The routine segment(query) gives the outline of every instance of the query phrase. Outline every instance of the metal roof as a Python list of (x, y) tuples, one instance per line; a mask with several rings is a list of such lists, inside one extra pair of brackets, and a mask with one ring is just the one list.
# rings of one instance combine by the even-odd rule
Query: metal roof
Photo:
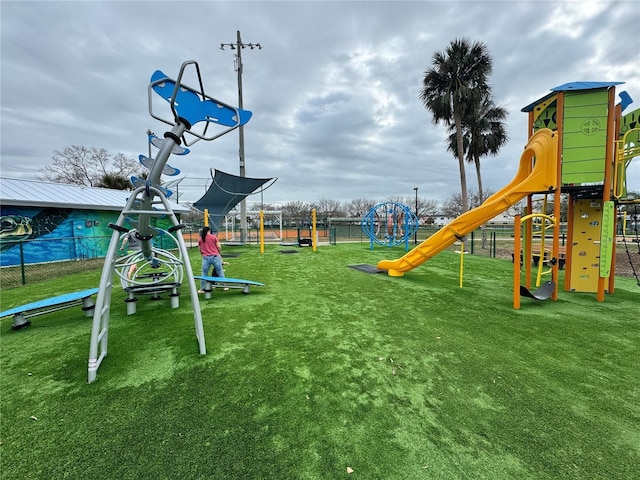
[(550, 90), (554, 91), (574, 91), (594, 89), (607, 88), (626, 83), (624, 82), (590, 82), (581, 81), (577, 82), (572, 82), (568, 83), (555, 87)]
[(530, 112), (539, 104), (556, 95), (556, 92), (576, 91), (605, 88), (613, 87), (614, 86), (623, 84), (626, 82), (590, 82), (581, 81), (577, 82), (571, 82), (552, 88), (550, 93), (528, 105), (522, 108), (520, 112)]
[(534, 110), (535, 107), (541, 103), (544, 102), (554, 96), (558, 94), (554, 92), (552, 92), (522, 108), (521, 111), (526, 113)]
[[(132, 192), (128, 191), (68, 184), (53, 183), (31, 180), (7, 178), (0, 177), (0, 204), (4, 205), (19, 206), (64, 208), (100, 210), (121, 211)], [(190, 209), (170, 200), (171, 208), (177, 213), (188, 213)]]

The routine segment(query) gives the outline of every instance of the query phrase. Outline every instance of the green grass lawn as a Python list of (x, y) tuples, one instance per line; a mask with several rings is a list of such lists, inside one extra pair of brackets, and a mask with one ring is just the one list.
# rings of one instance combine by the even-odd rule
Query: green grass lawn
[[(281, 254), (282, 247), (269, 245), (262, 256), (257, 246), (224, 248), (241, 256), (227, 259), (226, 275), (265, 282), (266, 287), (254, 287), (250, 295), (215, 290), (212, 300), (201, 300), (208, 355), (199, 355), (187, 288), (182, 289), (180, 309), (169, 309), (169, 299), (153, 302), (141, 297), (134, 316), (126, 316), (123, 292), (114, 290), (109, 337), (109, 351), (93, 384), (86, 384), (91, 323), (77, 307), (34, 318), (30, 328), (12, 332), (10, 317), (0, 323), (1, 404), (0, 473), (1, 479), (343, 479), (631, 479), (640, 477), (640, 290), (634, 279), (617, 278), (616, 293), (599, 304), (593, 294), (560, 292), (558, 301), (535, 302), (523, 297), (521, 311), (512, 309), (512, 264), (504, 260), (466, 255), (464, 288), (458, 288), (459, 255), (446, 251), (401, 278), (360, 272), (346, 266), (402, 256), (403, 248), (369, 250), (365, 243), (296, 250), (299, 254)], [(2, 291), (2, 310), (52, 295), (98, 286), (99, 270)], [(194, 248), (192, 263), (198, 273), (201, 261)]]

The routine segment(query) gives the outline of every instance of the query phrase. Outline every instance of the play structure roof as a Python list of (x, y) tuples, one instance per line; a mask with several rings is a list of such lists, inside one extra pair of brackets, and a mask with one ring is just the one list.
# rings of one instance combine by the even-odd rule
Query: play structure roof
[(214, 230), (218, 230), (224, 217), (230, 211), (239, 203), (250, 194), (261, 188), (264, 184), (275, 179), (272, 178), (256, 178), (242, 177), (230, 174), (214, 169), (213, 183), (204, 196), (194, 203), (195, 207), (201, 210), (208, 210), (210, 224)]
[[(0, 177), (0, 203), (4, 205), (38, 207), (87, 209), (120, 211), (125, 205), (131, 193), (130, 191), (67, 184), (51, 183), (32, 180), (7, 178)], [(186, 213), (190, 210), (174, 202), (170, 202), (175, 213)]]
[(577, 91), (606, 88), (626, 83), (624, 82), (586, 82), (582, 81), (580, 82), (572, 82), (551, 88), (551, 92), (545, 96), (528, 105), (521, 109), (522, 112), (528, 112), (533, 111), (534, 107), (557, 94), (557, 92)]
[(556, 92), (561, 91), (574, 91), (594, 89), (607, 88), (625, 83), (626, 82), (571, 82), (552, 88), (551, 90)]

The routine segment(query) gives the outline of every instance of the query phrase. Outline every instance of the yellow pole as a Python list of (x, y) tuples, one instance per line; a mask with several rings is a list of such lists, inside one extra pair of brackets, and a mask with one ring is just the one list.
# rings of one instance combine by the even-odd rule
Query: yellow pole
[(259, 219), (260, 217), (260, 253), (264, 254), (264, 211), (260, 209)]
[(464, 243), (465, 242), (461, 241), (460, 260), (460, 272), (459, 287), (462, 288), (463, 286), (463, 282), (464, 262), (464, 254), (465, 252), (464, 247)]
[[(533, 201), (532, 194), (529, 194), (527, 200), (526, 215), (521, 220), (525, 222), (522, 242), (522, 255), (525, 272), (525, 285), (529, 290), (531, 287), (532, 254), (533, 230), (533, 225), (532, 218), (530, 215), (533, 211)], [(521, 233), (522, 231), (522, 224), (521, 226)]]
[(513, 309), (520, 309), (520, 282), (521, 272), (520, 268), (521, 250), (521, 216), (517, 215), (514, 219), (514, 244), (513, 253), (514, 251), (513, 260), (514, 264), (513, 279)]
[[(539, 256), (538, 269), (536, 277), (536, 287), (540, 287), (543, 272), (544, 264), (544, 260), (546, 256), (546, 222), (543, 217), (540, 229), (540, 234), (541, 240), (539, 252)], [(543, 201), (542, 213), (545, 214), (547, 213), (547, 209), (548, 195), (545, 193)], [(553, 252), (551, 249), (550, 254), (550, 259)]]
[(315, 253), (317, 246), (317, 238), (316, 219), (316, 208), (312, 209), (312, 249)]
[(205, 208), (204, 211), (204, 226), (207, 227), (209, 226), (209, 220), (208, 209)]

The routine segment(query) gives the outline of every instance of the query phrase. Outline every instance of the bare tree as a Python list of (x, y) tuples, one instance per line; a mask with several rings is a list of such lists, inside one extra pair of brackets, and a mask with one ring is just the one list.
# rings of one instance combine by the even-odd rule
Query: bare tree
[(281, 209), (283, 213), (283, 220), (286, 225), (297, 224), (307, 218), (310, 218), (310, 212), (312, 207), (310, 204), (300, 201), (296, 201), (292, 202), (289, 202), (283, 205)]
[[(461, 193), (454, 193), (446, 200), (441, 210), (444, 214), (450, 217), (457, 217), (461, 215), (466, 211), (463, 205), (464, 205)], [(468, 200), (470, 208), (476, 208), (482, 203), (478, 189), (473, 188), (468, 190)], [(489, 197), (492, 193), (489, 189), (486, 193)]]
[[(437, 200), (433, 199), (427, 199), (418, 197), (417, 202), (417, 215), (419, 218), (423, 216), (434, 214), (438, 211), (438, 204)], [(412, 196), (407, 197), (391, 196), (388, 201), (400, 203), (406, 205), (410, 207), (411, 211), (416, 212), (416, 197)]]
[(306, 215), (309, 215), (310, 209), (311, 211), (311, 206), (307, 203), (300, 201), (295, 201), (293, 202), (289, 202), (285, 204), (282, 208), (283, 212), (288, 216), (294, 217), (298, 217)]
[(89, 148), (82, 146), (72, 145), (60, 150), (55, 150), (52, 159), (52, 163), (41, 169), (37, 177), (42, 180), (54, 182), (88, 186), (100, 186), (105, 184), (122, 185), (122, 179), (127, 179), (132, 175), (139, 175), (140, 166), (136, 161), (126, 157), (121, 153), (112, 156), (105, 148)]
[(345, 210), (342, 206), (340, 201), (334, 199), (320, 198), (316, 205), (317, 215), (325, 217), (340, 217), (345, 215)]
[(358, 218), (362, 217), (370, 211), (372, 207), (376, 205), (377, 201), (376, 200), (360, 198), (357, 198), (352, 200), (345, 205), (345, 212), (348, 217), (354, 217)]
[(255, 212), (258, 211), (262, 210), (267, 211), (277, 211), (283, 209), (279, 206), (274, 204), (266, 203), (259, 203), (255, 202), (250, 209), (250, 210)]
[(439, 211), (439, 206), (438, 202), (434, 199), (427, 199), (419, 197), (418, 200), (418, 218), (425, 216), (433, 215)]

